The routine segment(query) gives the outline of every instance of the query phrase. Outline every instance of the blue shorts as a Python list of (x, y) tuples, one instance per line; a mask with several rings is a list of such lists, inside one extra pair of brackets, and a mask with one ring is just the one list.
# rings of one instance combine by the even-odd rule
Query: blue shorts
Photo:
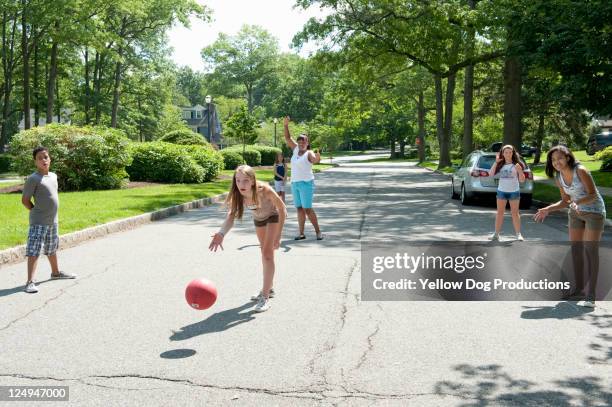
[(54, 224), (55, 225), (31, 225), (30, 224), (26, 249), (26, 257), (39, 257), (41, 250), (44, 246), (44, 254), (48, 256), (55, 254), (59, 246), (58, 225)]
[(520, 191), (510, 192), (506, 192), (498, 190), (497, 191), (497, 199), (504, 200), (516, 200), (520, 199)]
[(312, 208), (314, 191), (314, 180), (309, 181), (302, 181), (292, 182), (291, 185), (293, 196), (294, 204), (296, 208)]

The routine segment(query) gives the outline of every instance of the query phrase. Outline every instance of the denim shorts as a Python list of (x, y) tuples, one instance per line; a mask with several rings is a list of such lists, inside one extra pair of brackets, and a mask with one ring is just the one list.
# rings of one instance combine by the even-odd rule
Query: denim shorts
[(39, 257), (42, 247), (44, 247), (44, 254), (48, 256), (55, 254), (59, 245), (58, 227), (57, 223), (52, 225), (31, 225), (30, 224), (26, 249), (26, 257)]
[(300, 181), (292, 182), (291, 185), (293, 196), (294, 204), (296, 208), (303, 208), (307, 209), (312, 207), (314, 191), (314, 180), (309, 181)]
[(508, 192), (497, 190), (497, 199), (504, 200), (516, 200), (520, 199), (520, 191)]

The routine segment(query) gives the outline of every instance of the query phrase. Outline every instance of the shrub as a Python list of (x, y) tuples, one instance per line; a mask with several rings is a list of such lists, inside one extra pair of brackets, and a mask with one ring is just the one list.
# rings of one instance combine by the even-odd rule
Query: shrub
[(206, 182), (213, 180), (219, 175), (220, 171), (224, 169), (224, 157), (217, 151), (200, 146), (193, 145), (189, 146), (185, 146), (185, 148), (198, 165), (200, 165), (204, 170), (204, 176), (203, 181)]
[(0, 173), (2, 173), (10, 171), (11, 167), (12, 158), (10, 155), (6, 154), (0, 154)]
[(234, 146), (227, 149), (227, 150), (236, 152), (241, 155), (246, 163), (247, 164), (252, 167), (261, 165), (261, 153), (255, 149), (252, 148), (252, 146), (248, 146), (243, 152), (243, 146)]
[(224, 164), (224, 170), (233, 170), (239, 166), (245, 163), (244, 159), (243, 159), (242, 155), (235, 151), (225, 149), (220, 151), (223, 158)]
[(612, 171), (612, 146), (609, 146), (604, 149), (596, 153), (595, 158), (598, 160), (602, 160), (602, 163), (599, 171), (606, 172)]
[(212, 148), (208, 142), (203, 136), (188, 129), (182, 129), (178, 130), (172, 131), (164, 135), (159, 141), (169, 142), (170, 143), (184, 145), (197, 145), (206, 146), (212, 149)]
[(250, 148), (259, 151), (261, 158), (261, 165), (265, 165), (269, 166), (274, 164), (276, 157), (278, 153), (282, 153), (282, 150), (279, 148), (269, 146), (259, 145), (253, 145), (248, 147)]
[(131, 157), (128, 150), (129, 141), (122, 131), (100, 127), (80, 127), (58, 124), (50, 124), (43, 127), (36, 127), (19, 133), (13, 137), (10, 146), (14, 159), (13, 168), (21, 175), (28, 175), (36, 170), (35, 164), (32, 158), (32, 150), (39, 145), (48, 148), (51, 159), (51, 171), (58, 174), (58, 186), (61, 191), (68, 191), (118, 188), (126, 184), (128, 174), (124, 168), (131, 163)]
[(188, 152), (188, 147), (159, 141), (154, 142), (132, 143), (130, 149), (133, 158), (133, 162), (127, 169), (131, 180), (136, 181), (145, 181), (179, 183), (201, 183), (204, 179), (205, 171)]

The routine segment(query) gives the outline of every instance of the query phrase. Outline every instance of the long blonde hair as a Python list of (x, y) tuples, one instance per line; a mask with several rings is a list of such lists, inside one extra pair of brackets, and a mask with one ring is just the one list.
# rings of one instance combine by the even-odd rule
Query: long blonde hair
[(253, 203), (257, 206), (259, 204), (257, 194), (258, 183), (256, 179), (256, 174), (252, 167), (246, 165), (242, 165), (237, 167), (233, 176), (231, 189), (225, 201), (225, 205), (229, 208), (230, 212), (235, 216), (233, 217), (241, 220), (244, 212), (244, 198), (237, 187), (236, 180), (236, 174), (241, 173), (248, 176), (252, 182), (252, 186), (251, 190)]

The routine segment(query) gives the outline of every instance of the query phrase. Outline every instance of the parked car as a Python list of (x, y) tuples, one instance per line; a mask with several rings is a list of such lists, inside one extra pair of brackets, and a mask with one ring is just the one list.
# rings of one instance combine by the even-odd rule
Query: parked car
[[(454, 199), (460, 199), (463, 205), (470, 204), (475, 198), (488, 196), (491, 197), (496, 195), (499, 179), (489, 175), (496, 160), (497, 153), (493, 152), (486, 152), (477, 150), (469, 154), (457, 168), (451, 178), (451, 197)], [(522, 159), (526, 181), (520, 184), (521, 200), (520, 207), (524, 209), (531, 207), (534, 181), (532, 171)]]
[[(525, 157), (529, 157), (533, 156), (536, 152), (537, 148), (533, 146), (529, 146), (525, 144), (522, 144), (519, 152), (521, 156)], [(492, 144), (491, 145), (489, 149), (492, 152), (499, 152), (504, 144), (501, 142), (496, 142)]]
[(587, 142), (587, 146), (586, 151), (588, 155), (593, 155), (597, 152), (606, 148), (607, 147), (612, 145), (612, 133), (606, 132), (595, 134), (590, 136)]

